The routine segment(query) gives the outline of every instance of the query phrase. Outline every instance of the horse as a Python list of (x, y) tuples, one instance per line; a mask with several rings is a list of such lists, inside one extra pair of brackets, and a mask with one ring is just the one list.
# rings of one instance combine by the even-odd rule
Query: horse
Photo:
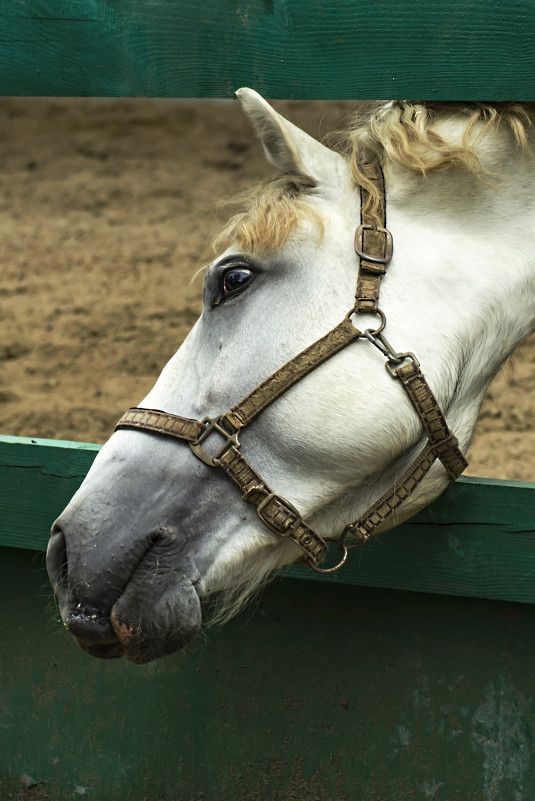
[[(409, 518), (436, 498), (465, 465), (452, 470), (432, 442), (432, 457), (420, 471), (429, 419), (414, 412), (427, 404), (459, 466), (465, 459), (487, 385), (513, 349), (533, 331), (535, 320), (535, 214), (532, 109), (521, 104), (378, 102), (360, 110), (336, 150), (320, 143), (285, 119), (252, 89), (241, 89), (236, 94), (277, 174), (244, 196), (216, 242), (220, 254), (205, 271), (202, 315), (139, 407), (129, 411), (98, 455), (79, 490), (53, 526), (47, 554), (47, 566), (64, 624), (85, 652), (100, 658), (125, 657), (141, 664), (184, 648), (200, 630), (207, 604), (222, 621), (233, 615), (281, 567), (301, 560), (320, 571), (327, 540), (337, 542), (344, 561), (351, 538), (365, 530), (348, 522), (376, 518), (373, 531), (381, 532)], [(404, 381), (391, 380), (411, 365), (427, 388), (420, 402), (410, 395), (414, 372)], [(369, 279), (375, 288), (354, 301), (355, 282)], [(256, 404), (242, 429), (244, 410), (252, 397)], [(392, 508), (377, 516), (381, 503)]]

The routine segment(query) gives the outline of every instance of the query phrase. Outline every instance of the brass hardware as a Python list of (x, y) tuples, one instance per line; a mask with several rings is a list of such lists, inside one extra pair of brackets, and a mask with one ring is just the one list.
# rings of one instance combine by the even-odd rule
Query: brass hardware
[[(274, 493), (270, 493), (264, 498), (256, 508), (257, 513), (264, 525), (274, 533), (280, 536), (286, 537), (297, 529), (302, 524), (302, 518), (297, 509), (289, 501)], [(277, 502), (281, 508), (281, 512), (288, 512), (295, 516), (295, 521), (292, 522), (287, 518), (278, 525), (272, 521), (275, 519), (270, 520), (262, 513), (267, 506), (273, 501)]]
[(340, 560), (336, 565), (330, 568), (321, 568), (314, 564), (310, 564), (310, 567), (316, 572), (320, 574), (325, 574), (332, 573), (336, 571), (344, 565), (347, 559), (348, 553), (348, 548), (343, 543), (340, 548), (343, 552), (342, 558)]
[[(229, 432), (221, 423), (221, 418), (213, 418), (205, 417), (202, 422), (206, 427), (195, 442), (190, 442), (189, 445), (193, 453), (204, 463), (209, 466), (215, 467), (219, 466), (218, 461), (232, 445), (239, 449), (240, 445), (238, 438), (238, 432)], [(206, 452), (200, 445), (214, 432), (225, 438), (225, 444), (213, 456)]]
[(407, 359), (411, 359), (419, 369), (419, 363), (412, 352), (396, 352), (381, 331), (375, 332), (370, 329), (365, 329), (364, 335), (387, 359), (385, 366), (389, 374), (394, 378), (398, 378), (397, 370)]
[[(376, 314), (379, 316), (381, 321), (380, 324), (376, 330), (366, 329), (366, 331), (362, 332), (358, 329), (356, 329), (361, 338), (365, 337), (370, 338), (379, 336), (386, 326), (386, 317), (383, 311), (379, 309), (374, 311), (370, 310), (359, 310), (353, 307), (346, 316), (354, 325), (351, 319), (352, 315), (363, 314), (369, 315)], [(371, 332), (369, 336), (367, 332)]]
[[(356, 229), (354, 241), (354, 248), (357, 255), (362, 259), (368, 262), (379, 264), (386, 264), (391, 261), (393, 254), (393, 240), (391, 232), (387, 228), (369, 224), (361, 224)], [(374, 256), (364, 253), (362, 249), (363, 245), (363, 231), (366, 230), (384, 234), (385, 236), (385, 257)]]
[[(419, 370), (420, 366), (420, 363), (412, 352), (407, 352), (403, 353), (396, 353), (396, 361), (388, 360), (385, 365), (386, 370), (390, 374), (392, 378), (400, 378), (397, 374), (397, 370), (401, 367), (406, 360), (410, 359), (415, 365)], [(416, 372), (415, 376), (418, 374)]]

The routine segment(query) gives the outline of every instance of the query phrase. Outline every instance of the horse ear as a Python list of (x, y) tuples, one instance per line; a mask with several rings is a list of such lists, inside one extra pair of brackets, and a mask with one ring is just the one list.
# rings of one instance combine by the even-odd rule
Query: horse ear
[(242, 88), (235, 92), (245, 113), (252, 123), (261, 140), (268, 160), (282, 173), (292, 176), (300, 186), (306, 189), (324, 183), (331, 182), (345, 162), (341, 156), (323, 145), (280, 115), (254, 90), (247, 88)]

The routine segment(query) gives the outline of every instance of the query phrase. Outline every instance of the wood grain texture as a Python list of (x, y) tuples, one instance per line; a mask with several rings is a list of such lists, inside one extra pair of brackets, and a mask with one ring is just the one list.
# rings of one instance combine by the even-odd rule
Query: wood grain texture
[[(430, 506), (403, 525), (372, 540), (364, 547), (353, 551), (344, 570), (326, 577), (346, 584), (408, 590), (430, 593), (466, 596), (535, 603), (535, 484), (468, 477), (462, 477)], [(298, 567), (287, 568), (287, 575), (307, 579), (311, 578), (309, 571)], [(330, 556), (335, 565), (337, 553)]]
[[(371, 541), (364, 548), (353, 551), (347, 565), (336, 573), (322, 577), (308, 569), (293, 567), (286, 570), (286, 575), (305, 579), (433, 593), (481, 597), (535, 603), (535, 484), (487, 479), (461, 478), (430, 506), (406, 524)], [(0, 436), (0, 545), (40, 550), (46, 548), (50, 526), (77, 489), (99, 449), (99, 445)]]
[(39, 439), (22, 438), (3, 436), (0, 440), (0, 545), (41, 550), (46, 548), (51, 525), (82, 482), (100, 447), (96, 445)]
[(269, 98), (382, 98), (535, 100), (535, 4), (529, 0), (490, 2), (486, 0), (340, 0), (334, 3), (323, 0), (203, 0), (202, 4), (184, 0), (31, 0), (3, 0), (0, 33), (0, 95), (90, 96), (229, 97), (242, 85), (252, 86)]

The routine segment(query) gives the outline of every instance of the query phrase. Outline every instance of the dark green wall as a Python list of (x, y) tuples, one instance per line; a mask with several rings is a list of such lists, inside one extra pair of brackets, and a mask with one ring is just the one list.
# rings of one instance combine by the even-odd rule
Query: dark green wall
[(224, 628), (208, 632), (188, 654), (139, 668), (121, 661), (101, 662), (86, 656), (55, 620), (41, 556), (26, 550), (0, 549), (0, 799), (22, 788), (21, 775), (38, 783), (20, 797), (61, 801), (81, 797), (103, 801), (349, 801), (532, 801), (535, 796), (535, 606), (285, 580), (266, 590), (257, 607)]

